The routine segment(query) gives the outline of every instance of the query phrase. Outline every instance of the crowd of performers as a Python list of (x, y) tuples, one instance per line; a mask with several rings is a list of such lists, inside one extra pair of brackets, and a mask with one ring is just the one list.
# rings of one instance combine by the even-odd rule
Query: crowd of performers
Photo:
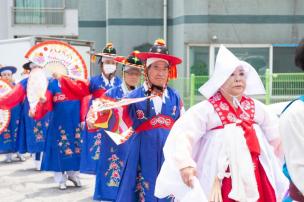
[[(23, 153), (31, 153), (36, 160), (41, 160), (41, 171), (54, 171), (54, 179), (61, 190), (67, 189), (66, 183), (69, 179), (77, 188), (82, 186), (79, 173), (96, 175), (93, 200), (100, 201), (135, 202), (152, 202), (179, 201), (183, 202), (214, 201), (257, 201), (261, 202), (290, 201), (304, 201), (304, 130), (302, 122), (304, 113), (303, 96), (289, 103), (279, 118), (270, 112), (264, 104), (249, 96), (265, 94), (264, 86), (255, 69), (247, 62), (240, 60), (222, 45), (217, 55), (213, 75), (199, 90), (206, 99), (185, 112), (182, 99), (176, 91), (168, 86), (168, 80), (177, 78), (177, 65), (183, 62), (179, 58), (169, 54), (165, 42), (157, 39), (148, 52), (133, 51), (130, 55), (124, 58), (118, 56), (112, 44), (108, 43), (101, 53), (96, 54), (100, 68), (100, 74), (92, 77), (88, 80), (76, 80), (56, 72), (49, 80), (46, 95), (42, 96), (34, 112), (30, 112), (27, 91), (28, 76), (33, 69), (42, 68), (31, 61), (23, 65), (23, 79), (15, 85), (12, 78), (17, 68), (3, 65), (0, 69), (1, 79), (14, 86), (12, 91), (0, 98), (0, 108), (12, 111), (10, 125), (0, 136), (0, 152), (6, 154), (6, 163), (12, 162), (12, 153), (17, 153), (18, 158), (24, 160)], [(95, 113), (93, 104), (95, 100), (102, 99), (116, 101), (125, 98), (142, 98), (150, 97), (143, 101), (127, 105), (119, 109), (111, 109)], [(131, 132), (122, 144), (116, 144), (106, 132), (109, 131), (121, 134), (127, 129)], [(304, 40), (296, 49), (296, 65), (304, 70)], [(122, 78), (116, 76), (117, 64), (122, 64)], [(142, 74), (144, 79), (140, 85)]]

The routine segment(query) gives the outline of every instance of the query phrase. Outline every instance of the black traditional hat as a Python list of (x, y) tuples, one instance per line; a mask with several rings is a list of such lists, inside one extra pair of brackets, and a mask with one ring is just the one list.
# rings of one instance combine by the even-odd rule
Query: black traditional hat
[(124, 65), (124, 70), (128, 67), (136, 68), (142, 70), (143, 70), (144, 66), (141, 60), (141, 59), (138, 58), (138, 55), (140, 52), (136, 50), (134, 51), (127, 57), (125, 57), (119, 56), (114, 58), (116, 59), (114, 59), (116, 62)]
[(23, 67), (22, 65), (23, 69), (27, 70), (31, 70), (30, 64), (31, 66), (32, 62), (28, 62), (24, 64), (23, 63)]
[(102, 52), (95, 53), (94, 55), (101, 58), (99, 59), (98, 63), (100, 63), (101, 62), (103, 57), (106, 58), (113, 58), (117, 56), (116, 49), (114, 48), (112, 43), (110, 41), (109, 44), (108, 42), (104, 48), (103, 48)]
[(168, 51), (165, 41), (162, 39), (157, 39), (154, 44), (150, 49), (149, 52), (143, 52), (138, 54), (138, 57), (144, 61), (146, 62), (146, 67), (147, 65), (147, 60), (149, 60), (149, 58), (158, 58), (164, 60), (165, 60), (168, 62), (170, 69), (169, 79), (175, 79), (177, 76), (176, 64), (177, 65), (179, 64), (183, 61), (179, 58), (169, 54)]
[(12, 72), (12, 74), (16, 73), (17, 69), (16, 67), (12, 66), (4, 66), (0, 65), (0, 74), (5, 71), (7, 71), (7, 70)]

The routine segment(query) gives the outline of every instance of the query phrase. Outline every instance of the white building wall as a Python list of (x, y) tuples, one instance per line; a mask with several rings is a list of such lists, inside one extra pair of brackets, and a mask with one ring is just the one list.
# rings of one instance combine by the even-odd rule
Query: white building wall
[(0, 40), (2, 39), (6, 39), (8, 36), (8, 18), (7, 1), (5, 0), (1, 0), (0, 3)]
[(26, 24), (13, 24), (12, 9), (14, 5), (12, 0), (0, 0), (0, 17), (4, 16), (1, 21), (5, 22), (0, 24), (0, 38), (4, 39), (9, 38), (14, 38), (14, 36), (31, 36), (35, 35), (46, 36), (62, 36), (77, 37), (79, 36), (78, 21), (78, 9), (64, 9), (64, 25), (47, 25), (41, 24), (37, 25), (33, 24), (32, 25)]

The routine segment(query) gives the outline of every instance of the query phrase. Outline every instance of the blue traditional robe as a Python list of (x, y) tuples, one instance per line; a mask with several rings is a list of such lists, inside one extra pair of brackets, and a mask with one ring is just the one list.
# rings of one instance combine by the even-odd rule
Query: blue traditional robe
[[(164, 160), (163, 148), (170, 130), (174, 123), (180, 116), (183, 109), (182, 101), (176, 91), (168, 87), (164, 93), (162, 100), (161, 112), (157, 113), (156, 109), (157, 108), (152, 100), (148, 100), (130, 105), (126, 107), (123, 113), (123, 118), (128, 126), (132, 126), (135, 131), (135, 133), (130, 141), (129, 149), (125, 161), (125, 165), (122, 174), (118, 193), (116, 201), (121, 202), (130, 201), (147, 201), (151, 202), (164, 201), (171, 201), (168, 199), (158, 199), (154, 196), (155, 182)], [(147, 96), (147, 87), (144, 85), (130, 93), (127, 97), (130, 98), (137, 98)]]
[[(82, 131), (82, 140), (83, 138), (82, 147), (80, 170), (81, 173), (92, 174), (96, 174), (97, 163), (98, 161), (101, 150), (100, 146), (101, 136), (105, 135), (103, 129), (89, 130), (85, 127)], [(104, 76), (98, 75), (91, 78), (89, 88), (90, 92), (93, 96), (91, 100), (89, 101), (87, 109), (92, 105), (92, 99), (96, 98), (102, 96), (105, 91), (118, 86), (121, 85), (121, 79), (116, 76), (109, 82), (105, 80)], [(82, 110), (85, 116), (88, 110)]]
[(69, 171), (78, 171), (80, 164), (81, 142), (80, 119), (80, 101), (76, 99), (70, 99), (64, 94), (62, 92), (58, 84), (58, 80), (54, 79), (51, 79), (48, 86), (48, 90), (46, 95), (47, 101), (44, 103), (40, 103), (37, 107), (35, 118), (40, 119), (47, 111), (52, 111), (52, 116), (50, 120), (50, 125), (47, 138), (46, 146), (42, 161), (41, 170), (60, 172)]
[(11, 114), (9, 125), (7, 127), (0, 135), (0, 153), (12, 153), (16, 152), (17, 148), (16, 142), (17, 138), (19, 125), (21, 116), (21, 109), (22, 105), (20, 104), (18, 104), (10, 110), (10, 114)]
[[(107, 200), (113, 201), (116, 199), (119, 186), (123, 169), (125, 164), (125, 159), (129, 146), (130, 140), (120, 145), (116, 145), (104, 131), (101, 133), (100, 144), (100, 150), (101, 150), (97, 166), (95, 185), (94, 200)], [(129, 92), (124, 84), (119, 86), (111, 89), (106, 92), (105, 95), (107, 97), (118, 100), (126, 96)], [(113, 130), (114, 126), (117, 121), (113, 116), (109, 121), (109, 128), (106, 130)]]
[(44, 151), (45, 144), (47, 131), (49, 124), (49, 113), (43, 119), (36, 121), (31, 117), (29, 115), (29, 103), (26, 94), (26, 90), (27, 86), (28, 78), (25, 78), (17, 84), (11, 92), (5, 96), (0, 98), (0, 104), (3, 108), (10, 109), (20, 104), (23, 106), (21, 112), (17, 138), (17, 151), (21, 153), (27, 153), (25, 152), (33, 153), (40, 152)]

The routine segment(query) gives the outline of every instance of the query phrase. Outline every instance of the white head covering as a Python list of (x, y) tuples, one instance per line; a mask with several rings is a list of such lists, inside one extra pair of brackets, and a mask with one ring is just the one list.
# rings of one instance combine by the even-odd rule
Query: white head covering
[(112, 61), (113, 59), (114, 61), (114, 57), (112, 56), (102, 56), (101, 61), (104, 62), (108, 60)]
[(254, 95), (265, 94), (265, 90), (262, 82), (259, 76), (254, 68), (248, 63), (244, 61), (239, 60), (233, 53), (228, 50), (225, 46), (221, 45), (218, 53), (216, 59), (215, 68), (214, 72), (212, 76), (204, 85), (199, 88), (199, 92), (203, 95), (208, 99), (215, 94), (226, 81), (229, 77), (235, 70), (237, 67), (242, 66), (244, 69), (246, 77), (246, 87), (244, 93), (246, 95)]
[(8, 73), (13, 74), (12, 70), (5, 70), (0, 73), (1, 75), (5, 73)]
[(158, 61), (162, 61), (166, 63), (168, 66), (169, 64), (170, 63), (166, 60), (161, 58), (148, 58), (146, 62), (146, 66), (148, 67), (149, 66), (153, 63)]

